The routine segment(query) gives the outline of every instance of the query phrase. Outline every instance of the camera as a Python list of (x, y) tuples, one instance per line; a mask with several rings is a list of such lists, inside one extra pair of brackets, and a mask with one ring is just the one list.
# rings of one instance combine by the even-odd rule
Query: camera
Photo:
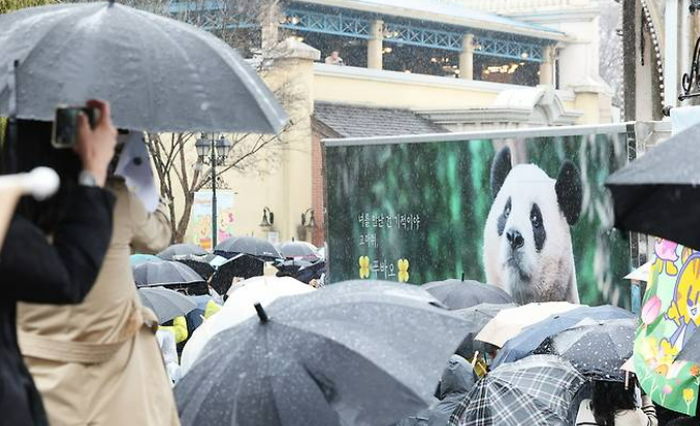
[(78, 117), (80, 113), (84, 113), (87, 118), (91, 127), (94, 128), (98, 118), (99, 110), (91, 107), (83, 107), (59, 106), (56, 110), (53, 126), (52, 139), (52, 146), (59, 149), (72, 148), (76, 144), (78, 136)]

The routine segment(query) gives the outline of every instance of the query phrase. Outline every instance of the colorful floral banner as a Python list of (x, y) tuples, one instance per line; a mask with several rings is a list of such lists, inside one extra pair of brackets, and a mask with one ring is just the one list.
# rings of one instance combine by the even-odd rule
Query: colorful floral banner
[[(185, 242), (196, 244), (207, 250), (212, 250), (212, 194), (211, 190), (203, 190), (195, 193), (195, 195)], [(217, 190), (217, 241), (220, 242), (233, 236), (235, 223), (234, 212), (234, 192), (225, 190)]]
[(697, 402), (700, 379), (700, 365), (676, 360), (678, 354), (700, 323), (700, 253), (666, 240), (656, 239), (654, 260), (650, 273), (650, 277), (644, 299), (641, 315), (642, 322), (638, 331), (635, 343), (634, 357), (635, 369), (641, 385), (644, 390), (656, 403), (674, 411), (694, 415)]

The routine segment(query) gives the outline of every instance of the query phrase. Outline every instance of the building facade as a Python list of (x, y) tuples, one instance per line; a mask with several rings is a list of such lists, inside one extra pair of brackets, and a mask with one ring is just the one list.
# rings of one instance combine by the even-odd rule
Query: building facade
[[(282, 240), (303, 239), (323, 244), (323, 167), (334, 167), (322, 161), (321, 139), (335, 137), (422, 133), (484, 129), (602, 123), (612, 122), (611, 91), (598, 74), (598, 2), (594, 0), (517, 0), (503, 1), (437, 0), (299, 0), (285, 3), (271, 2), (264, 13), (227, 20), (221, 18), (219, 2), (171, 2), (171, 12), (213, 31), (226, 29), (258, 44), (245, 51), (267, 67), (266, 79), (273, 87), (285, 84), (296, 87), (299, 96), (285, 106), (293, 120), (289, 131), (279, 136), (282, 142), (274, 165), (253, 174), (231, 171), (223, 177), (235, 193), (236, 233)], [(260, 227), (264, 207), (275, 213), (273, 226)]]

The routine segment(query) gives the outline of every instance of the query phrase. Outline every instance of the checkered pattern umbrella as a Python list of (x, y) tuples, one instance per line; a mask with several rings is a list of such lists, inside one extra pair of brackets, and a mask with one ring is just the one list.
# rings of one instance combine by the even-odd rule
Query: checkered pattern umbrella
[(577, 403), (578, 392), (586, 380), (570, 363), (556, 356), (548, 355), (534, 355), (514, 363), (502, 365), (480, 381), (457, 407), (450, 418), (449, 426), (518, 426), (522, 425), (535, 426), (569, 425), (574, 423), (572, 407)]

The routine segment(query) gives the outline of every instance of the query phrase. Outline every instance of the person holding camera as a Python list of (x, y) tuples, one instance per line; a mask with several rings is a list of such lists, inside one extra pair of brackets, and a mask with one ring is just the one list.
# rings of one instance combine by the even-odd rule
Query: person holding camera
[[(133, 277), (129, 259), (132, 249), (141, 252), (158, 252), (170, 244), (171, 228), (163, 207), (150, 213), (121, 177), (110, 174), (105, 185), (116, 198), (113, 230), (109, 247), (96, 282), (83, 302), (77, 305), (60, 307), (51, 305), (22, 303), (18, 308), (18, 335), (22, 354), (42, 396), (50, 423), (54, 426), (93, 425), (97, 426), (146, 425), (168, 426), (180, 424), (170, 383), (156, 337), (158, 322), (153, 312), (142, 306)], [(139, 166), (150, 167), (150, 161), (138, 161)], [(120, 155), (126, 155), (126, 146)], [(127, 132), (124, 139), (131, 139)]]
[[(83, 301), (96, 279), (112, 235), (112, 212), (115, 197), (103, 188), (106, 181), (108, 164), (113, 156), (116, 142), (116, 130), (111, 123), (108, 103), (93, 100), (87, 105), (100, 111), (101, 117), (92, 129), (83, 115), (78, 117), (78, 138), (72, 156), (82, 178), (68, 190), (64, 184), (56, 197), (64, 198), (65, 204), (72, 206), (58, 216), (49, 229), (41, 227), (36, 220), (40, 215), (22, 213), (29, 201), (23, 200), (8, 229), (0, 254), (0, 279), (3, 297), (0, 301), (0, 315), (3, 321), (0, 330), (0, 425), (48, 425), (47, 419), (40, 396), (20, 354), (16, 330), (16, 302), (52, 304), (71, 304)], [(31, 151), (40, 143), (28, 134), (11, 147), (5, 142), (3, 156), (7, 158), (9, 149)], [(49, 164), (33, 164), (24, 157), (12, 170), (5, 166), (5, 174), (28, 171), (36, 166)], [(47, 230), (51, 236), (51, 241), (47, 237)]]

